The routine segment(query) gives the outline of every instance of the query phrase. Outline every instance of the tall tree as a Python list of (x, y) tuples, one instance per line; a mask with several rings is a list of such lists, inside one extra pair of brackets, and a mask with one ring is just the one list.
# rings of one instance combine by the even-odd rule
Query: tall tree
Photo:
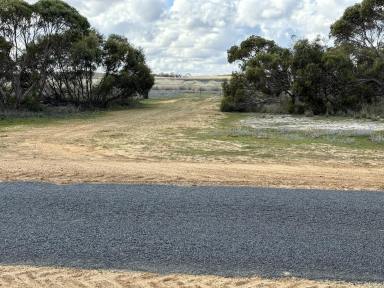
[[(276, 99), (283, 92), (289, 94), (294, 101), (295, 98), (291, 90), (293, 78), (291, 68), (292, 57), (290, 49), (281, 48), (273, 41), (268, 40), (258, 36), (251, 36), (239, 45), (231, 47), (228, 51), (228, 63), (240, 62), (239, 66), (244, 76), (238, 74), (234, 74), (232, 79), (233, 83), (225, 84), (224, 88), (225, 94), (238, 104), (229, 105), (228, 98), (226, 102), (229, 106), (227, 107), (233, 107), (237, 106), (239, 110), (247, 110), (246, 105), (250, 110), (252, 105), (257, 105), (271, 100), (261, 95), (264, 94)], [(240, 91), (235, 90), (240, 88)]]
[[(37, 38), (39, 28), (37, 24), (38, 20), (38, 16), (34, 11), (33, 6), (22, 0), (5, 0), (0, 2), (0, 36), (9, 48), (9, 65), (11, 69), (9, 71), (13, 89), (16, 99), (18, 105), (25, 94), (29, 93), (32, 90), (30, 86), (26, 91), (22, 91), (22, 85), (21, 81), (22, 73), (26, 73), (26, 63), (28, 60), (26, 56), (28, 46)], [(6, 90), (3, 85), (2, 90)], [(6, 73), (8, 71), (2, 71)]]
[(256, 36), (251, 36), (240, 44), (240, 46), (234, 46), (229, 49), (228, 54), (228, 62), (233, 63), (240, 60), (240, 69), (245, 72), (248, 80), (255, 85), (256, 88), (268, 94), (277, 96), (284, 92), (292, 95), (290, 91), (293, 79), (290, 68), (292, 59), (290, 50), (279, 47), (275, 42)]
[(102, 36), (95, 31), (90, 30), (85, 36), (75, 38), (66, 36), (66, 43), (62, 44), (67, 48), (64, 51), (56, 50), (50, 71), (45, 99), (52, 103), (60, 104), (69, 103), (77, 105), (85, 105), (97, 101), (97, 96), (94, 92), (94, 75), (102, 60)]
[(147, 65), (143, 51), (132, 46), (125, 37), (117, 35), (111, 35), (106, 41), (103, 48), (103, 64), (106, 72), (100, 84), (99, 90), (102, 96), (105, 107), (110, 102), (119, 99), (121, 100), (126, 99), (135, 95), (139, 95), (145, 98), (148, 96), (149, 91), (154, 84), (154, 78), (151, 71)]
[[(384, 93), (384, 4), (384, 0), (363, 0), (362, 2), (354, 5), (346, 9), (342, 17), (331, 26), (331, 34), (335, 39), (336, 44), (348, 47), (357, 67), (356, 66), (357, 77), (360, 84), (369, 86), (376, 91), (374, 97), (381, 97)], [(372, 99), (366, 99), (368, 102)]]
[(362, 49), (371, 49), (379, 56), (383, 56), (384, 24), (384, 0), (363, 0), (362, 2), (354, 5), (346, 9), (342, 17), (331, 26), (331, 36), (335, 37), (337, 44), (348, 44), (351, 48)]
[(323, 76), (323, 87), (326, 97), (325, 102), (327, 114), (332, 114), (338, 111), (341, 111), (345, 113), (349, 110), (358, 110), (361, 103), (361, 96), (356, 86), (356, 75), (355, 66), (351, 58), (348, 50), (343, 47), (335, 47), (326, 50), (323, 54), (322, 60), (323, 70), (325, 74)]
[(40, 0), (33, 6), (22, 0), (3, 0), (0, 4), (0, 35), (11, 47), (9, 55), (11, 62), (12, 80), (13, 94), (15, 95), (17, 106), (28, 96), (32, 93), (41, 93), (46, 81), (48, 73), (48, 67), (53, 50), (60, 48), (55, 41), (61, 36), (67, 33), (75, 31), (79, 29), (89, 29), (89, 22), (83, 17), (73, 8), (64, 2), (59, 0)]
[[(15, 107), (28, 103), (64, 104), (69, 103), (80, 106), (105, 106), (112, 101), (125, 99), (136, 96), (146, 97), (154, 83), (154, 79), (146, 62), (143, 51), (132, 46), (126, 38), (116, 35), (112, 35), (106, 40), (94, 30), (90, 26), (86, 18), (81, 15), (72, 7), (63, 1), (59, 0), (40, 0), (32, 5), (23, 0), (1, 0), (0, 5), (0, 105), (4, 107), (15, 101)], [(97, 69), (106, 71), (105, 75), (100, 83), (96, 83), (94, 76)]]
[(5, 108), (9, 99), (9, 94), (7, 91), (7, 82), (8, 84), (12, 80), (11, 76), (12, 76), (9, 72), (12, 68), (11, 66), (12, 62), (9, 55), (10, 55), (11, 46), (4, 38), (0, 37), (0, 105), (2, 109), (6, 109)]
[(293, 62), (292, 69), (295, 76), (295, 80), (293, 84), (293, 90), (300, 100), (305, 106), (305, 110), (310, 110), (315, 114), (324, 114), (326, 111), (326, 105), (328, 101), (328, 92), (325, 83), (325, 68), (323, 64), (323, 58), (326, 48), (321, 43), (319, 39), (312, 42), (307, 40), (300, 40), (294, 45), (293, 52)]

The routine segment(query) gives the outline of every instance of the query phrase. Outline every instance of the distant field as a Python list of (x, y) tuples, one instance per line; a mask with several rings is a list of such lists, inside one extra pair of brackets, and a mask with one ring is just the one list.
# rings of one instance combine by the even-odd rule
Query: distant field
[(230, 76), (198, 76), (194, 77), (185, 77), (181, 78), (163, 77), (155, 77), (155, 84), (150, 94), (150, 97), (167, 97), (179, 95), (185, 93), (197, 93), (199, 94), (204, 93), (215, 94), (222, 95), (222, 85), (225, 80), (229, 79)]
[[(210, 76), (187, 76), (179, 78), (173, 77), (163, 77), (155, 76), (155, 84), (153, 88), (150, 93), (150, 98), (165, 97), (173, 97), (178, 96), (181, 94), (189, 93), (198, 94), (206, 93), (220, 95), (222, 94), (222, 85), (225, 80), (229, 80), (231, 76), (229, 75), (214, 75)], [(96, 74), (96, 81), (100, 80), (103, 74)]]
[(343, 189), (384, 189), (384, 164), (383, 121), (366, 121), (342, 118), (310, 118), (256, 114), (220, 113), (219, 108), (220, 96), (202, 93), (186, 94), (179, 96), (160, 97), (143, 101), (142, 105), (132, 109), (106, 112), (70, 118), (44, 118), (40, 120), (30, 119), (0, 120), (0, 180), (39, 180), (62, 183), (85, 182), (197, 184), (246, 185), (280, 187)]

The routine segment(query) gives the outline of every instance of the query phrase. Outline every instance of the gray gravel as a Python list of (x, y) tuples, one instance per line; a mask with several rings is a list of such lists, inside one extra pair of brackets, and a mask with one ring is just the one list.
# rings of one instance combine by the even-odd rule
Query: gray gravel
[(384, 194), (379, 192), (335, 192), (246, 188), (107, 185), (81, 185), (61, 186), (31, 183), (1, 183), (0, 191), (0, 264), (48, 265), (70, 267), (139, 270), (163, 273), (182, 273), (248, 276), (253, 275), (276, 277), (287, 275), (316, 279), (330, 279), (360, 281), (384, 281)]

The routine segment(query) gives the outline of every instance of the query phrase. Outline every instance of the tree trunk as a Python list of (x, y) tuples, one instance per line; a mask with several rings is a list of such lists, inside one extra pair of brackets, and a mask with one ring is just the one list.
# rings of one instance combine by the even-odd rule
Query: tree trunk
[(2, 111), (4, 111), (6, 108), (6, 94), (2, 88), (0, 86), (0, 97), (1, 95), (0, 102), (0, 106)]
[(16, 102), (16, 109), (19, 109), (21, 104), (22, 91), (20, 77), (20, 73), (18, 72), (17, 71), (14, 75), (14, 86)]

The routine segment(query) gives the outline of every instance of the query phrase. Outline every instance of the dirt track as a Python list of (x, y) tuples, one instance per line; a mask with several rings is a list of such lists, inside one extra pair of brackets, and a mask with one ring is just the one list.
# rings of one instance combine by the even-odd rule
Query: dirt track
[(352, 287), (359, 288), (378, 288), (384, 286), (377, 284), (366, 284), (356, 285), (344, 283), (330, 282), (317, 282), (297, 279), (265, 280), (258, 278), (226, 278), (210, 276), (167, 275), (158, 275), (146, 273), (120, 272), (64, 269), (21, 267), (4, 266), (0, 268), (0, 287), (15, 288), (27, 287), (30, 288), (84, 288), (88, 287), (109, 288), (179, 288), (226, 288), (230, 287), (251, 288), (348, 288)]
[[(361, 189), (380, 190), (384, 189), (384, 169), (381, 164), (384, 159), (384, 151), (346, 150), (345, 148), (316, 146), (307, 150), (277, 149), (261, 146), (255, 152), (271, 154), (269, 158), (256, 156), (234, 142), (211, 139), (199, 139), (200, 132), (216, 127), (218, 122), (225, 116), (217, 111), (217, 99), (211, 98), (204, 99), (186, 99), (161, 100), (152, 107), (123, 111), (110, 112), (104, 117), (82, 120), (63, 121), (43, 126), (20, 126), (0, 130), (0, 180), (7, 181), (19, 180), (64, 183), (86, 182), (93, 183), (158, 183), (218, 185), (244, 185), (282, 187), (336, 189)], [(194, 148), (201, 152), (191, 154)]]

